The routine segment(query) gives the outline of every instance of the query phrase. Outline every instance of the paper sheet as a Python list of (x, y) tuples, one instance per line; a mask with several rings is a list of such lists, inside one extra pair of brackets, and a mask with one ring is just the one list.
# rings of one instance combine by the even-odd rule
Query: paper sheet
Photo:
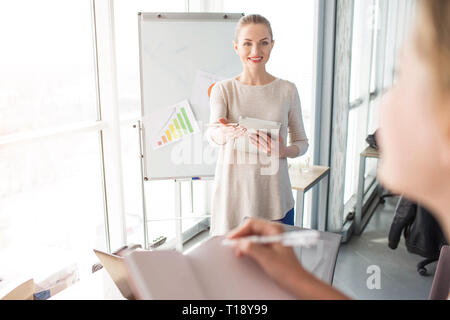
[(152, 148), (158, 149), (179, 141), (190, 135), (200, 132), (200, 128), (199, 127), (188, 100), (184, 100), (176, 104), (162, 109), (153, 113), (144, 119), (144, 126), (150, 133)]
[(193, 105), (208, 109), (211, 107), (209, 102), (211, 91), (216, 82), (226, 79), (224, 77), (199, 70), (197, 72), (190, 101)]

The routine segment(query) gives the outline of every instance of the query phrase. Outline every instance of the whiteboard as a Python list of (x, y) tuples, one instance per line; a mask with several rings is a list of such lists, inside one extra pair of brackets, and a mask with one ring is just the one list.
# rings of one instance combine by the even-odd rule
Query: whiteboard
[[(209, 100), (207, 100), (208, 106), (195, 102), (193, 91), (198, 92), (197, 82), (199, 75), (214, 75), (222, 79), (236, 77), (242, 70), (241, 62), (232, 45), (236, 23), (243, 14), (205, 13), (138, 13), (139, 37), (142, 127), (142, 135), (144, 174), (145, 180), (209, 177), (214, 176), (218, 149), (210, 147), (205, 137), (206, 125), (209, 121)], [(173, 106), (182, 104), (186, 99), (198, 124), (199, 132), (185, 136), (178, 141), (165, 144), (169, 139), (164, 139), (164, 125), (173, 112)], [(161, 147), (155, 148), (157, 142)]]

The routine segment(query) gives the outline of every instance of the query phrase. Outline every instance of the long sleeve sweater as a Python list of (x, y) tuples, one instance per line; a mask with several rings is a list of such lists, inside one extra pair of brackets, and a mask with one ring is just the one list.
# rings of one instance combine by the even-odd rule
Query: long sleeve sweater
[[(293, 198), (288, 171), (287, 158), (269, 157), (264, 154), (254, 155), (235, 150), (233, 140), (219, 146), (211, 137), (211, 129), (207, 130), (208, 141), (219, 148), (219, 155), (216, 167), (212, 199), (211, 235), (221, 235), (238, 226), (245, 217), (258, 217), (273, 220), (282, 219), (289, 210), (293, 208), (295, 203)], [(308, 148), (308, 141), (304, 130), (300, 100), (296, 86), (288, 81), (277, 78), (269, 84), (257, 86), (246, 85), (235, 79), (224, 80), (217, 83), (212, 89), (210, 101), (211, 108), (210, 117), (210, 123), (217, 122), (219, 118), (224, 118), (231, 122), (238, 122), (239, 116), (243, 116), (279, 122), (281, 123), (280, 134), (285, 142), (289, 132), (289, 141), (286, 145), (296, 145), (299, 150), (298, 156), (305, 154)]]

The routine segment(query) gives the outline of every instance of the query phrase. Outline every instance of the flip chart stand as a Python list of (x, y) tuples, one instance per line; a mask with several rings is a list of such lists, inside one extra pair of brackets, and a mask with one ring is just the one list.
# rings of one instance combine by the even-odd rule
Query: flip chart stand
[[(175, 181), (174, 188), (174, 203), (175, 205), (174, 218), (168, 218), (164, 220), (175, 220), (175, 247), (177, 251), (182, 252), (183, 248), (182, 229), (182, 219), (195, 219), (211, 217), (211, 214), (195, 216), (194, 215), (182, 217), (182, 205), (181, 182), (200, 180), (213, 180), (214, 176), (208, 176), (206, 177), (174, 178), (170, 178), (166, 179)], [(153, 220), (147, 218), (147, 214), (145, 196), (145, 181), (151, 180), (147, 177), (145, 177), (144, 169), (143, 136), (143, 130), (142, 121), (139, 120), (137, 126), (139, 130), (139, 135), (140, 155), (141, 159), (140, 163), (141, 169), (141, 187), (142, 201), (143, 215), (144, 249), (149, 250), (148, 229), (148, 222)], [(193, 213), (192, 192), (192, 186), (191, 184), (190, 195), (190, 202), (191, 213)]]

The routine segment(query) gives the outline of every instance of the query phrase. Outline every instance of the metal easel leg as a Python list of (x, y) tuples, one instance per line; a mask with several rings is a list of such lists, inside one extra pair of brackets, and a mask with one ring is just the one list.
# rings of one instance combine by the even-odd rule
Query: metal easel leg
[(175, 232), (176, 250), (180, 252), (182, 252), (183, 248), (182, 229), (181, 213), (181, 183), (179, 180), (175, 180)]
[(143, 246), (145, 250), (149, 250), (148, 235), (148, 225), (146, 208), (145, 195), (144, 180), (145, 182), (144, 171), (144, 165), (143, 140), (142, 138), (143, 130), (141, 121), (138, 121), (137, 128), (138, 126), (139, 134), (138, 132), (139, 138), (140, 153), (141, 161), (140, 160), (141, 168), (141, 190), (142, 198), (143, 218), (142, 216), (143, 222), (143, 239), (144, 243)]

